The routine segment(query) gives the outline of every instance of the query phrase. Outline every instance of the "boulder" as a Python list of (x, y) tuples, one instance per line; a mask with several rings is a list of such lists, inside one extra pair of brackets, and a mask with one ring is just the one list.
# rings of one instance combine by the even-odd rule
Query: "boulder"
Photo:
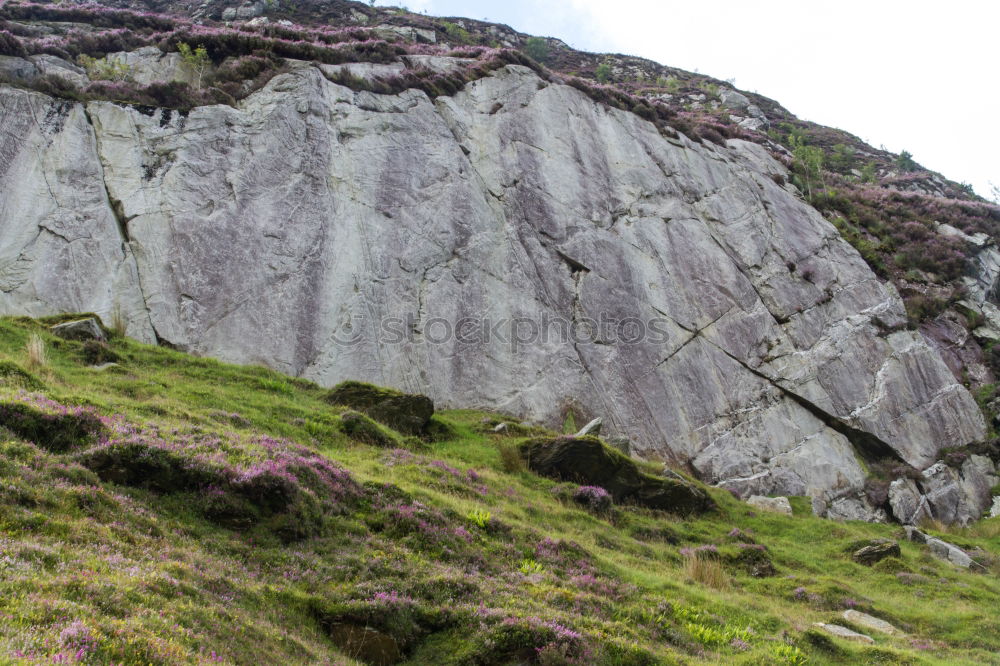
[(39, 71), (35, 64), (24, 58), (14, 56), (0, 55), (0, 75), (14, 81), (31, 81), (39, 75)]
[(156, 82), (178, 81), (193, 84), (195, 80), (194, 72), (184, 62), (180, 54), (175, 52), (165, 53), (155, 46), (148, 46), (129, 52), (117, 52), (106, 55), (107, 61), (126, 66), (128, 76), (138, 84), (147, 85)]
[(369, 81), (388, 79), (399, 76), (406, 70), (402, 63), (347, 63), (338, 65), (322, 64), (318, 66), (327, 76), (335, 77), (346, 74), (352, 77)]
[(949, 562), (959, 567), (980, 570), (986, 570), (983, 566), (975, 561), (961, 548), (937, 538), (926, 534), (914, 527), (908, 526), (904, 528), (908, 539), (913, 542), (926, 545), (931, 554), (938, 558)]
[(991, 518), (1000, 517), (1000, 496), (994, 496), (992, 506), (990, 510), (989, 517)]
[(893, 515), (899, 522), (905, 525), (917, 524), (922, 519), (931, 517), (930, 509), (926, 497), (921, 494), (914, 480), (901, 478), (893, 481), (889, 486), (888, 499)]
[(787, 497), (767, 497), (758, 495), (754, 495), (746, 500), (748, 504), (762, 510), (779, 513), (791, 516), (793, 513), (791, 505)]
[(873, 507), (863, 493), (853, 493), (846, 496), (836, 498), (830, 501), (825, 512), (824, 516), (829, 519), (842, 521), (851, 520), (867, 522), (883, 522), (887, 519), (884, 510), (878, 507)]
[(874, 643), (874, 640), (868, 636), (854, 631), (840, 625), (821, 623), (818, 622), (813, 625), (829, 634), (842, 639), (854, 642), (865, 643), (869, 644)]
[(50, 75), (59, 78), (73, 86), (79, 88), (87, 86), (90, 81), (84, 69), (65, 60), (49, 54), (40, 54), (27, 57), (38, 69), (42, 76)]
[(859, 564), (870, 566), (888, 557), (898, 557), (902, 554), (898, 543), (894, 541), (879, 541), (863, 547), (855, 551), (852, 555), (852, 559)]
[(436, 43), (436, 34), (434, 30), (417, 28), (409, 26), (380, 25), (374, 28), (375, 32), (381, 37), (388, 40), (397, 39), (401, 38), (409, 41), (425, 43)]
[(1000, 482), (995, 465), (991, 459), (983, 455), (971, 454), (962, 464), (960, 472), (960, 485), (964, 494), (964, 503), (967, 507), (970, 519), (974, 521), (981, 517), (984, 512), (989, 509), (993, 501), (992, 488)]
[(405, 55), (401, 57), (409, 69), (426, 69), (439, 74), (449, 74), (460, 71), (475, 63), (475, 59), (442, 56), (426, 55)]
[(889, 622), (860, 611), (850, 609), (844, 611), (842, 615), (844, 619), (856, 625), (882, 633), (889, 635), (900, 635), (902, 632)]
[(80, 341), (94, 340), (104, 342), (108, 339), (101, 326), (95, 318), (87, 318), (78, 320), (61, 323), (53, 326), (50, 329), (53, 334), (64, 339)]
[(962, 499), (964, 494), (959, 484), (959, 475), (953, 468), (940, 461), (922, 471), (921, 487), (924, 491), (933, 516), (945, 523), (949, 524), (960, 521), (963, 512)]
[(565, 436), (554, 438), (536, 438), (520, 444), (520, 452), (531, 470), (543, 476), (559, 480), (601, 487), (608, 491), (617, 503), (633, 503), (650, 508), (681, 514), (701, 513), (713, 509), (715, 504), (704, 490), (689, 482), (657, 477), (641, 472), (634, 462), (617, 451), (606, 446), (596, 437), (582, 437)]
[(401, 444), (393, 436), (385, 432), (371, 419), (361, 413), (349, 410), (340, 415), (341, 430), (351, 439), (366, 444), (385, 448), (396, 447)]
[(589, 422), (574, 435), (578, 438), (589, 436), (598, 436), (600, 432), (603, 422), (603, 418), (597, 417)]
[(925, 494), (933, 516), (944, 523), (965, 525), (980, 518), (991, 502), (991, 487), (997, 483), (996, 470), (991, 460), (985, 456), (971, 455), (964, 460), (960, 469), (956, 469), (940, 461), (924, 470), (920, 484)]
[(262, 15), (265, 8), (265, 4), (262, 0), (258, 0), (254, 2), (245, 2), (236, 8), (236, 20), (247, 20)]
[(619, 451), (624, 455), (631, 456), (631, 442), (628, 437), (620, 436), (615, 436), (607, 439), (606, 441), (609, 446)]
[(422, 395), (413, 395), (356, 381), (346, 381), (337, 385), (326, 394), (325, 400), (331, 404), (348, 406), (387, 426), (405, 434), (416, 435), (424, 433), (434, 411), (434, 405), (430, 398)]

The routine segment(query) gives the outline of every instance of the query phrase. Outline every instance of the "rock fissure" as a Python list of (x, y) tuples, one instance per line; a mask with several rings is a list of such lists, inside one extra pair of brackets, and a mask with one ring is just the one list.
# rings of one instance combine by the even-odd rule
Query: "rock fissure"
[(708, 338), (704, 339), (753, 374), (777, 388), (785, 395), (801, 407), (813, 415), (831, 429), (844, 436), (851, 444), (859, 455), (867, 462), (877, 462), (887, 460), (905, 464), (901, 456), (887, 443), (873, 434), (851, 426), (800, 395), (776, 382), (766, 374), (754, 368), (730, 353)]

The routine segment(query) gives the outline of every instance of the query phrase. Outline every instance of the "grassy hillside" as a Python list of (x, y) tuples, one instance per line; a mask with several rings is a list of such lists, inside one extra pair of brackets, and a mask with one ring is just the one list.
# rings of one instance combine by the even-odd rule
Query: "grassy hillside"
[[(525, 469), (515, 447), (523, 437), (547, 434), (536, 428), (512, 427), (502, 436), (491, 431), (503, 417), (474, 411), (447, 411), (436, 414), (426, 437), (405, 436), (327, 402), (327, 390), (256, 367), (236, 367), (114, 337), (109, 347), (57, 339), (39, 321), (0, 319), (0, 563), (0, 663), (216, 663), (607, 664), (1000, 663), (1000, 583), (994, 557), (1000, 556), (1000, 518), (940, 536), (967, 548), (979, 548), (991, 571), (973, 574), (932, 558), (922, 546), (901, 541), (902, 554), (869, 568), (852, 562), (849, 553), (872, 538), (901, 538), (898, 526), (829, 522), (811, 517), (806, 499), (794, 498), (795, 517), (758, 512), (722, 491), (709, 490), (719, 509), (690, 520), (638, 507), (608, 505), (598, 492), (538, 477)], [(840, 614), (850, 607), (887, 619), (907, 633), (895, 638), (872, 632), (874, 646), (844, 642), (815, 630), (814, 621), (850, 625)]]

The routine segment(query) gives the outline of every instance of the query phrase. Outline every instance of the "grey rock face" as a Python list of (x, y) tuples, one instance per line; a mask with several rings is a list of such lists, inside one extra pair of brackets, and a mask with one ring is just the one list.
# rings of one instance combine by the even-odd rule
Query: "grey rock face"
[(164, 53), (154, 46), (149, 46), (130, 52), (122, 52), (112, 53), (107, 56), (107, 61), (123, 64), (128, 68), (128, 74), (137, 84), (146, 85), (159, 81), (178, 81), (193, 84), (195, 79), (194, 75), (190, 68), (185, 66), (179, 52)]
[(127, 322), (128, 335), (147, 342), (155, 340), (139, 287), (139, 276), (133, 252), (119, 225), (105, 191), (102, 165), (98, 159), (96, 137), (83, 105), (55, 101), (39, 94), (0, 87), (0, 124), (6, 130), (0, 134), (0, 313), (40, 316), (69, 312), (93, 312), (110, 322), (117, 309)]
[[(907, 331), (901, 300), (818, 213), (769, 177), (785, 170), (757, 145), (731, 140), (728, 148), (665, 138), (634, 114), (603, 107), (569, 86), (546, 83), (525, 67), (509, 66), (449, 97), (433, 100), (416, 90), (390, 96), (358, 93), (328, 82), (315, 67), (304, 66), (279, 76), (236, 108), (217, 106), (148, 115), (107, 102), (73, 105), (1, 88), (0, 121), (18, 128), (0, 138), (0, 312), (29, 314), (122, 308), (131, 335), (234, 362), (262, 364), (330, 386), (350, 377), (430, 395), (438, 405), (489, 407), (555, 426), (571, 401), (587, 419), (602, 414), (606, 435), (629, 435), (635, 455), (689, 465), (704, 479), (741, 494), (808, 494), (820, 515), (848, 500), (864, 503), (859, 448), (898, 458), (921, 469), (934, 463), (938, 449), (979, 440), (986, 430), (976, 403), (917, 332)], [(610, 320), (640, 322), (644, 334), (633, 339), (614, 326), (575, 337), (559, 333)], [(513, 335), (513, 321), (547, 331), (526, 343)], [(474, 335), (455, 336), (455, 325), (469, 318)]]

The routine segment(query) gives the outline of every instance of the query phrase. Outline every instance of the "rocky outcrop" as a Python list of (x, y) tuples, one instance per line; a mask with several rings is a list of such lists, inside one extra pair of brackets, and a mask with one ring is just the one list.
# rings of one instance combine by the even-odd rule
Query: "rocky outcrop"
[(853, 642), (868, 644), (874, 643), (874, 640), (869, 636), (856, 632), (841, 625), (816, 622), (814, 626), (823, 631), (831, 635), (841, 639)]
[(853, 609), (849, 609), (842, 612), (842, 617), (846, 620), (856, 625), (888, 635), (901, 635), (903, 632), (890, 623), (880, 618)]
[(550, 478), (599, 487), (611, 495), (616, 503), (629, 503), (682, 515), (702, 513), (715, 508), (715, 504), (705, 491), (694, 484), (679, 478), (662, 478), (643, 473), (634, 462), (617, 451), (606, 446), (596, 437), (565, 436), (556, 438), (536, 438), (522, 443), (519, 449), (530, 470)]
[(347, 381), (337, 385), (325, 397), (326, 401), (332, 404), (352, 407), (359, 410), (373, 419), (405, 434), (418, 435), (425, 431), (434, 413), (434, 405), (431, 399), (423, 395), (412, 395), (355, 381)]
[(790, 503), (787, 497), (767, 497), (755, 495), (746, 499), (749, 505), (762, 510), (779, 513), (790, 516), (794, 514)]
[(944, 541), (938, 538), (930, 536), (913, 527), (905, 527), (907, 538), (911, 541), (926, 545), (930, 553), (939, 559), (947, 561), (956, 566), (985, 572), (986, 567), (972, 559), (968, 553), (953, 544)]
[(958, 467), (939, 461), (924, 470), (917, 479), (896, 479), (889, 485), (888, 500), (893, 516), (904, 525), (916, 525), (926, 518), (933, 518), (949, 524), (967, 524), (980, 518), (990, 507), (992, 500), (992, 489), (1000, 480), (994, 463), (989, 457), (974, 454), (966, 456), (962, 454), (963, 459)]
[(864, 565), (871, 566), (884, 559), (890, 557), (898, 557), (902, 554), (898, 543), (886, 540), (882, 540), (862, 547), (852, 554), (852, 559), (856, 562)]
[(601, 414), (607, 435), (629, 437), (632, 453), (683, 465), (740, 495), (810, 495), (819, 515), (839, 505), (854, 515), (878, 515), (863, 497), (863, 459), (896, 459), (923, 470), (936, 462), (938, 449), (979, 440), (986, 429), (976, 404), (918, 332), (905, 330), (905, 314), (895, 289), (880, 282), (836, 230), (784, 183), (785, 169), (757, 145), (734, 140), (724, 147), (664, 136), (637, 115), (602, 106), (572, 87), (544, 81), (528, 68), (511, 65), (436, 101), (415, 89), (393, 96), (353, 91), (327, 81), (317, 68), (302, 64), (233, 107), (211, 105), (183, 114), (98, 102), (71, 104), (24, 91), (0, 88), (0, 175), (0, 312), (39, 315), (65, 311), (122, 312), (132, 336), (239, 363), (259, 363), (330, 386), (350, 377), (427, 395), (443, 406), (486, 406), (550, 425), (560, 423), (569, 403), (587, 420)]
[(62, 338), (70, 340), (83, 341), (91, 340), (105, 342), (107, 338), (101, 327), (93, 317), (89, 318), (66, 322), (55, 325), (50, 328), (52, 333)]

